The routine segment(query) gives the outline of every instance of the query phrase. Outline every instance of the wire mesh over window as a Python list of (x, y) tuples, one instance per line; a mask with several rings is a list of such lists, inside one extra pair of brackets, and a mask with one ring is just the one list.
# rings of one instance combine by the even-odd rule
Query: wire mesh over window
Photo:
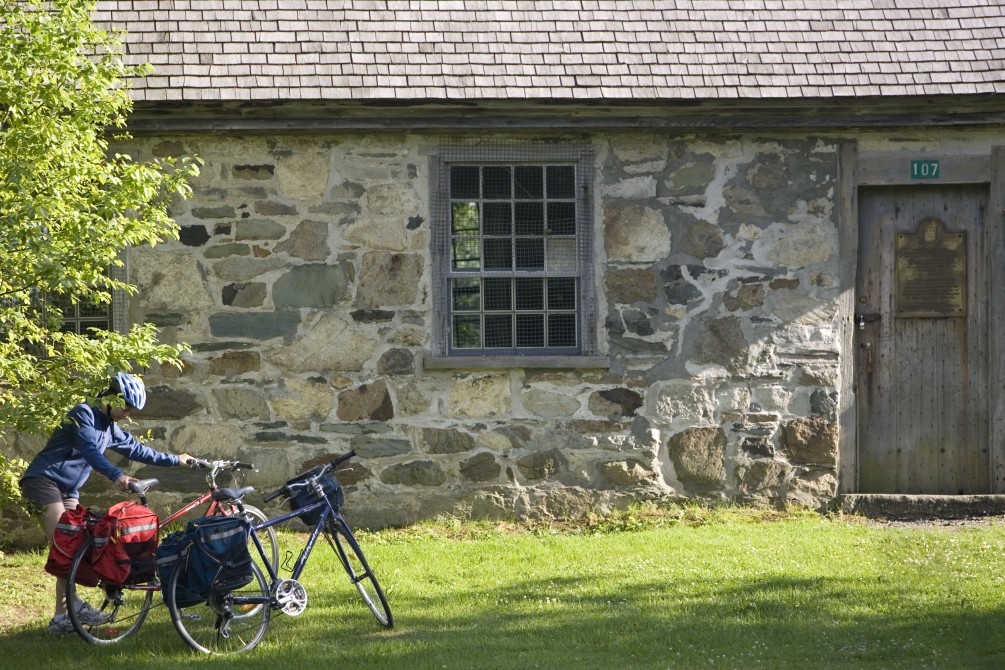
[(576, 164), (531, 164), (449, 165), (449, 242), (450, 349), (455, 352), (578, 352), (582, 346), (579, 326), (581, 266), (579, 254), (581, 236)]
[(83, 300), (74, 305), (69, 297), (62, 297), (50, 296), (49, 299), (52, 305), (58, 307), (62, 313), (62, 324), (60, 330), (85, 335), (89, 334), (92, 329), (105, 330), (112, 330), (112, 312), (111, 305), (106, 303), (93, 303)]
[(501, 357), (595, 356), (597, 347), (597, 307), (594, 281), (592, 188), (595, 154), (590, 144), (558, 142), (525, 143), (472, 137), (442, 143), (434, 156), (433, 222), (431, 239), (433, 319), (432, 358), (498, 356), (500, 364), (511, 365)]

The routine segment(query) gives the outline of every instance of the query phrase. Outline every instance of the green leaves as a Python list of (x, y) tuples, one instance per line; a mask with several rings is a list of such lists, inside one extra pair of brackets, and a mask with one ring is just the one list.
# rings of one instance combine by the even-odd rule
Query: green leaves
[(197, 161), (187, 158), (141, 162), (109, 151), (109, 130), (123, 127), (133, 104), (128, 95), (129, 79), (149, 73), (149, 66), (123, 63), (121, 34), (99, 30), (91, 20), (95, 0), (4, 1), (0, 27), (0, 269), (0, 428), (43, 432), (58, 423), (68, 406), (103, 389), (112, 372), (176, 359), (182, 348), (158, 344), (153, 326), (136, 326), (128, 333), (93, 333), (82, 335), (59, 332), (60, 314), (55, 302), (107, 300), (110, 290), (136, 291), (132, 286), (107, 274), (124, 248), (177, 238), (179, 228), (167, 213), (171, 199), (190, 195), (188, 179), (198, 173)]

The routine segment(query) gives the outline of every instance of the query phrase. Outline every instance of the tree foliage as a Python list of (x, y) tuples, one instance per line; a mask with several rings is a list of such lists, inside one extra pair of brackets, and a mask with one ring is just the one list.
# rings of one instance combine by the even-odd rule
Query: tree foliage
[(0, 19), (0, 343), (0, 429), (42, 433), (57, 425), (69, 407), (105, 388), (114, 371), (142, 368), (156, 362), (176, 362), (182, 347), (159, 344), (154, 326), (140, 323), (126, 333), (92, 331), (82, 335), (62, 331), (60, 304), (107, 305), (114, 290), (133, 294), (137, 289), (108, 270), (122, 265), (119, 253), (128, 246), (157, 243), (178, 236), (178, 225), (168, 216), (171, 199), (190, 195), (187, 179), (198, 172), (192, 159), (160, 159), (145, 163), (110, 150), (111, 133), (122, 133), (132, 105), (128, 82), (148, 73), (149, 67), (124, 63), (121, 33), (102, 31), (92, 21), (95, 0), (2, 0)]

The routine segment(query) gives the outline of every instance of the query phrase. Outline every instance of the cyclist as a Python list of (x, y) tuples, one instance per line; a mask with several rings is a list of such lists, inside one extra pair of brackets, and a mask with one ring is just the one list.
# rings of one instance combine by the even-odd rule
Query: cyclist
[[(63, 424), (53, 432), (46, 445), (29, 464), (20, 482), (21, 491), (25, 499), (44, 509), (42, 522), (47, 538), (51, 542), (58, 522), (65, 509), (75, 509), (79, 503), (79, 491), (94, 469), (111, 480), (119, 491), (127, 491), (129, 483), (134, 480), (106, 458), (104, 451), (110, 449), (132, 460), (158, 466), (194, 465), (194, 460), (187, 454), (175, 455), (155, 450), (141, 443), (116, 424), (146, 405), (146, 392), (142, 379), (121, 371), (112, 378), (109, 388), (100, 395), (95, 404), (81, 403), (72, 408)], [(48, 631), (54, 633), (74, 632), (73, 626), (66, 612), (66, 578), (57, 578), (55, 613), (48, 626)], [(102, 624), (109, 617), (81, 600), (74, 604), (85, 623)]]

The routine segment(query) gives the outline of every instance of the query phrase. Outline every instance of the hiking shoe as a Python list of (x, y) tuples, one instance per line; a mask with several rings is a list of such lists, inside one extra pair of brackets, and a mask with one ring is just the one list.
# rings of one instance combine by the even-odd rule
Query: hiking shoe
[(78, 617), (78, 621), (82, 624), (92, 626), (107, 623), (111, 618), (111, 614), (99, 610), (93, 607), (88, 602), (80, 601), (76, 609)]
[(73, 624), (68, 615), (64, 614), (50, 620), (47, 629), (49, 633), (57, 634), (70, 633), (74, 632)]

